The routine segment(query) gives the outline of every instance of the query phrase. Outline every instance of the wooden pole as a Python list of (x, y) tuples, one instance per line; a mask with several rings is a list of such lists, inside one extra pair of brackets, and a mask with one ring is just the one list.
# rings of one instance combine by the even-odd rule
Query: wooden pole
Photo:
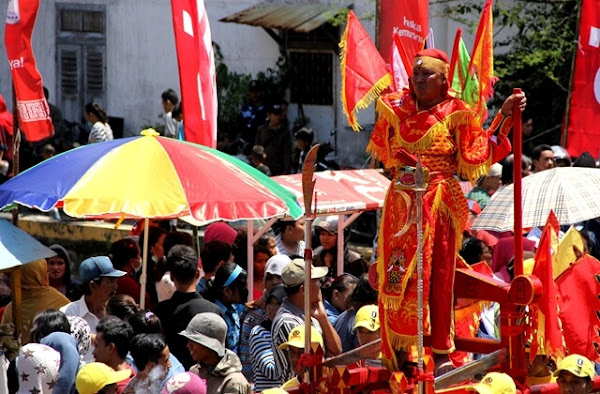
[(10, 276), (11, 286), (11, 290), (13, 319), (13, 323), (15, 327), (15, 337), (20, 340), (20, 336), (23, 332), (22, 311), (21, 303), (22, 301), (21, 276), (21, 267), (17, 266), (11, 270)]

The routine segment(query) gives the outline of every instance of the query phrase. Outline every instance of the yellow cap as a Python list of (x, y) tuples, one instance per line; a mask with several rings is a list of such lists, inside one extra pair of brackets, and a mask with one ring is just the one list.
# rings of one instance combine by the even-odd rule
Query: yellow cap
[(352, 330), (355, 330), (359, 327), (363, 327), (373, 332), (378, 330), (380, 328), (379, 311), (377, 305), (367, 305), (360, 308), (357, 313), (355, 317), (355, 323)]
[(104, 363), (94, 362), (83, 365), (76, 376), (76, 389), (81, 394), (94, 394), (101, 390), (106, 386), (112, 384), (125, 380), (131, 376), (131, 370), (116, 371)]
[[(280, 350), (284, 350), (289, 348), (291, 346), (300, 349), (305, 349), (305, 326), (301, 325), (296, 327), (290, 331), (287, 342), (281, 344), (279, 347)], [(324, 349), (324, 342), (321, 334), (315, 328), (311, 326), (311, 344), (319, 344)]]
[(476, 391), (481, 394), (516, 394), (516, 386), (512, 378), (508, 375), (504, 373), (490, 372), (484, 376), (481, 382), (474, 384), (472, 390)]
[(589, 359), (584, 356), (576, 354), (571, 354), (563, 359), (559, 364), (558, 369), (554, 372), (553, 376), (557, 377), (561, 371), (567, 371), (578, 377), (588, 377), (593, 380), (595, 376), (595, 369), (593, 363)]

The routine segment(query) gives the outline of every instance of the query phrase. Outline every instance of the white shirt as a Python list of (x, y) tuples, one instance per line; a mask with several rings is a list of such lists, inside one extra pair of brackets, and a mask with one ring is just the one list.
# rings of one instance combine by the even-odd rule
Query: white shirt
[[(99, 321), (98, 317), (89, 311), (89, 309), (85, 301), (85, 295), (78, 300), (63, 306), (59, 310), (64, 313), (68, 316), (76, 316), (80, 317), (86, 321), (90, 327), (90, 332), (95, 335), (96, 331), (96, 327)], [(92, 342), (87, 353), (83, 357), (83, 361), (86, 363), (93, 361), (93, 354), (94, 347)]]

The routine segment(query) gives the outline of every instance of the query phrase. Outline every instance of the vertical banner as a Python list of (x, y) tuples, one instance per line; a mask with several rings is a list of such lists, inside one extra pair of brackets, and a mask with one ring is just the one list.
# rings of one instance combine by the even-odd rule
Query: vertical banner
[(39, 0), (9, 0), (5, 30), (5, 46), (17, 99), (17, 104), (19, 127), (24, 133), (28, 142), (35, 142), (48, 138), (54, 134), (54, 130), (50, 115), (50, 110), (43, 92), (43, 85), (41, 76), (37, 68), (31, 44), (31, 39), (39, 5)]
[[(379, 49), (381, 54), (384, 59), (390, 59), (390, 53), (393, 43), (393, 35), (396, 35), (400, 41), (410, 61), (411, 61), (415, 54), (424, 47), (425, 40), (429, 33), (428, 18), (428, 0), (380, 0), (379, 26)], [(409, 65), (406, 65), (408, 70)]]
[(180, 80), (180, 84), (183, 108), (183, 120), (185, 140), (214, 148), (216, 147), (217, 120), (217, 97), (215, 63), (209, 24), (203, 0), (171, 0), (176, 45)]
[(600, 138), (600, 0), (583, 0), (582, 5), (578, 45), (576, 53), (570, 108), (566, 130), (566, 148), (571, 156), (578, 156), (585, 151), (589, 151), (596, 158), (600, 152), (598, 145)]

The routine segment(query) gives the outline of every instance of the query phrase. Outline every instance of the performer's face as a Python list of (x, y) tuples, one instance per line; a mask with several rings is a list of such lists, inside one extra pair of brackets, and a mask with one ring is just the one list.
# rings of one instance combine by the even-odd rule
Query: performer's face
[(413, 74), (411, 80), (415, 94), (420, 102), (425, 103), (441, 98), (442, 94), (441, 92), (443, 83), (445, 82), (445, 77), (440, 73), (428, 68), (422, 67), (417, 67), (413, 70)]

